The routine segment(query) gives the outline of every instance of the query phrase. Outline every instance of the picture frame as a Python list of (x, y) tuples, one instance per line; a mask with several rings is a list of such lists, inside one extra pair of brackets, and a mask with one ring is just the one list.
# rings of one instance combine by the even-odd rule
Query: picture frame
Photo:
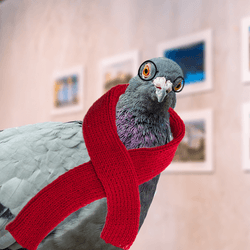
[(242, 106), (242, 164), (243, 170), (248, 171), (250, 171), (250, 102), (248, 103), (243, 103)]
[(241, 60), (242, 58), (241, 73), (242, 77), (241, 77), (243, 82), (250, 82), (250, 47), (249, 49), (250, 43), (250, 17), (246, 17), (241, 20)]
[(51, 115), (62, 115), (70, 113), (78, 112), (83, 111), (83, 107), (84, 85), (84, 66), (77, 66), (64, 70), (58, 70), (53, 73), (52, 80), (52, 104)]
[(110, 57), (102, 59), (99, 66), (100, 68), (100, 80), (99, 78), (100, 86), (99, 97), (107, 91), (112, 87), (118, 84), (121, 84), (128, 83), (131, 78), (137, 75), (139, 66), (139, 52), (138, 50), (135, 50), (120, 54)]
[(201, 92), (208, 91), (213, 89), (212, 70), (212, 31), (213, 30), (209, 29), (204, 31), (183, 37), (180, 37), (166, 42), (160, 43), (157, 47), (157, 53), (158, 57), (166, 57), (171, 59), (177, 62), (183, 70), (185, 82), (185, 86), (182, 92), (179, 93), (179, 97), (180, 96)]
[(205, 109), (203, 110), (181, 113), (179, 115), (183, 120), (185, 124), (185, 135), (183, 139), (180, 143), (175, 154), (175, 156), (172, 162), (164, 171), (164, 173), (208, 173), (213, 171), (213, 130), (212, 123), (213, 125), (212, 109)]

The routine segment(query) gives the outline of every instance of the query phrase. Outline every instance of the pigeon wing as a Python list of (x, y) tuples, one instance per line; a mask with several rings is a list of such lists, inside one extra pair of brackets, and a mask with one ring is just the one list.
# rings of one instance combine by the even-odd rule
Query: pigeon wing
[(82, 122), (74, 122), (63, 123), (59, 122), (51, 122), (41, 123), (14, 128), (7, 129), (0, 132), (0, 250), (15, 242), (12, 236), (4, 228), (21, 210), (33, 196), (34, 196), (42, 189), (61, 175), (71, 169), (90, 160), (84, 141), (82, 133)]

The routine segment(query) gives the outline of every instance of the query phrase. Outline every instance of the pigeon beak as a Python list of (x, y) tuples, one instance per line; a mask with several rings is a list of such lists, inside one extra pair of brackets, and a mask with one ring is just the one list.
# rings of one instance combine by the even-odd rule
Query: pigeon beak
[(156, 77), (158, 78), (154, 79), (153, 83), (156, 89), (156, 94), (158, 101), (158, 102), (162, 102), (167, 94), (168, 92), (169, 94), (172, 90), (173, 83), (169, 80), (167, 82), (165, 77)]

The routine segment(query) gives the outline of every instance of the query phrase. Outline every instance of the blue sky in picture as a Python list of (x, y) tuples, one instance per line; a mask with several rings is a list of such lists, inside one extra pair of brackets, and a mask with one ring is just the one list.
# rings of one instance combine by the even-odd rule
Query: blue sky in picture
[[(77, 98), (78, 90), (78, 79), (77, 75), (73, 75), (71, 76), (62, 78), (61, 81), (63, 83), (60, 90), (58, 92), (58, 101), (59, 101), (61, 105), (65, 105), (70, 104), (74, 101), (74, 98)], [(69, 79), (71, 83), (71, 84), (68, 83)]]
[(183, 46), (179, 48), (172, 49), (164, 51), (164, 56), (168, 58), (173, 60), (179, 64), (183, 71), (184, 72), (185, 84), (193, 84), (199, 82), (204, 81), (206, 77), (205, 73), (205, 69), (204, 65), (205, 61), (205, 42), (201, 42), (192, 44), (187, 46)]

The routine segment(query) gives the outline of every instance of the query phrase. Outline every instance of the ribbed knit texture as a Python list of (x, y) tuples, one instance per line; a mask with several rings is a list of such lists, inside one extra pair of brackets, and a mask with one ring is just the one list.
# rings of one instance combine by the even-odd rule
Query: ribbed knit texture
[(108, 212), (105, 225), (101, 234), (101, 237), (105, 242), (124, 249), (129, 249), (133, 243), (138, 232), (140, 212), (140, 205), (138, 185), (139, 185), (151, 179), (163, 171), (171, 162), (177, 148), (185, 133), (185, 127), (183, 122), (173, 109), (169, 107), (171, 129), (174, 139), (166, 145), (153, 148), (144, 148), (127, 150), (118, 137), (116, 125), (115, 121), (116, 117), (116, 105), (120, 95), (125, 92), (127, 85), (118, 85), (109, 91), (94, 103), (84, 118), (83, 127), (83, 132), (84, 138), (91, 161), (74, 168), (59, 177), (39, 192), (36, 196), (32, 198), (12, 222), (7, 225), (6, 229), (11, 233), (18, 243), (29, 250), (35, 250), (46, 235), (63, 220), (72, 213), (84, 206), (100, 198), (107, 197)]

